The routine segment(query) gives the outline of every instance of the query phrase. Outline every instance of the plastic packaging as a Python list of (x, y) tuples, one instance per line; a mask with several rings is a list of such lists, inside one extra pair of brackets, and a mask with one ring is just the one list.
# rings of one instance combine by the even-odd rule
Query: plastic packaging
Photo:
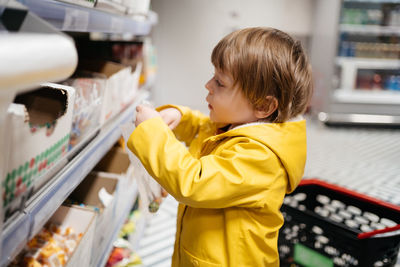
[[(143, 212), (149, 212), (153, 213), (157, 212), (162, 201), (162, 198), (164, 195), (162, 187), (150, 176), (138, 158), (128, 149), (128, 154), (131, 162), (134, 168), (135, 175), (138, 187), (141, 204), (139, 205), (139, 209)], [(120, 126), (124, 140), (125, 145), (129, 138), (129, 137), (135, 128), (134, 122), (129, 122)], [(147, 104), (146, 102), (141, 104)]]

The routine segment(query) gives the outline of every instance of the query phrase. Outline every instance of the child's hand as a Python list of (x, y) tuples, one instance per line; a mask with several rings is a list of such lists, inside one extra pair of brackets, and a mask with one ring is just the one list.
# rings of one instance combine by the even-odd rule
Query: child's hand
[(168, 196), (168, 192), (163, 188), (161, 186), (161, 196), (164, 198)]
[(138, 105), (136, 108), (137, 113), (136, 114), (135, 126), (137, 127), (139, 124), (149, 119), (160, 116), (160, 114), (154, 109), (146, 105)]
[(178, 109), (174, 108), (167, 108), (165, 109), (164, 109), (159, 112), (161, 116), (164, 121), (169, 127), (172, 130), (176, 128), (180, 121), (182, 116), (181, 112)]

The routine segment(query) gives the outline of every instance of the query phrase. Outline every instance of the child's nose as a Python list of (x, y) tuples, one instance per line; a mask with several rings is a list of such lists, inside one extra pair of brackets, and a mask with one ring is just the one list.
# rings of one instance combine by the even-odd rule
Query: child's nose
[(212, 88), (211, 81), (213, 80), (209, 80), (205, 85), (205, 87), (211, 94), (212, 92)]

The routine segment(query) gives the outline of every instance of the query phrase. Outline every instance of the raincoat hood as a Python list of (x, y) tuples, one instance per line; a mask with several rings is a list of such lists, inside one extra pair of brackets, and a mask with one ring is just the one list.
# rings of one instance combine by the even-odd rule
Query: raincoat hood
[(306, 122), (303, 118), (295, 121), (291, 121), (283, 123), (269, 123), (245, 124), (221, 134), (217, 136), (220, 138), (239, 136), (247, 137), (257, 141), (265, 145), (273, 152), (277, 155), (288, 175), (288, 184), (287, 193), (292, 192), (298, 185), (304, 173), (304, 169), (306, 161)]

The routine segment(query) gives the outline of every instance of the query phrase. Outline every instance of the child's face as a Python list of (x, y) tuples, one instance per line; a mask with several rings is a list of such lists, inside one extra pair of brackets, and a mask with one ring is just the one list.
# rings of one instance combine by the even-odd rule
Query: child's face
[(228, 74), (224, 73), (217, 69), (215, 69), (215, 75), (209, 80), (205, 86), (209, 92), (206, 98), (210, 112), (210, 118), (213, 122), (231, 124), (239, 124), (257, 121), (257, 117), (255, 116), (253, 107), (246, 97), (243, 94), (239, 87), (233, 85), (234, 83), (233, 78)]

